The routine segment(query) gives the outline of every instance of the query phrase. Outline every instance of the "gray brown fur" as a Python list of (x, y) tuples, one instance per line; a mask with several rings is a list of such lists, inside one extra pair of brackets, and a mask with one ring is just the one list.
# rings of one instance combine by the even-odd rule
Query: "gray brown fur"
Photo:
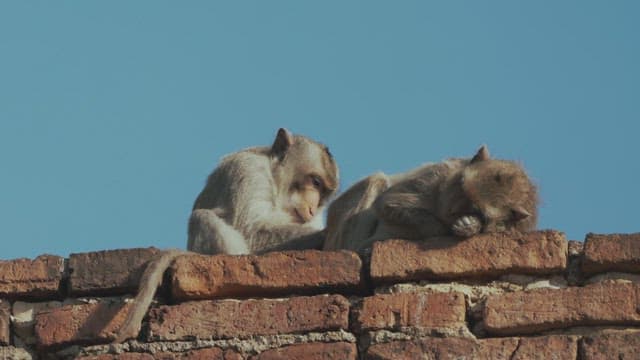
[[(286, 134), (281, 132), (272, 146), (251, 148), (226, 156), (209, 177), (204, 189), (196, 199), (189, 223), (189, 231), (188, 250), (206, 254), (224, 253), (229, 254), (256, 254), (283, 247), (287, 243), (297, 244), (301, 242), (306, 249), (310, 246), (299, 238), (307, 238), (323, 227), (322, 209), (331, 195), (336, 191), (338, 184), (338, 167), (325, 146), (303, 136)], [(293, 189), (292, 184), (302, 182), (304, 177), (313, 174), (323, 180), (320, 203), (314, 218), (304, 223), (299, 223), (292, 220), (291, 213), (296, 204), (291, 203)], [(288, 136), (292, 137), (288, 140), (284, 139)]]
[[(324, 238), (322, 212), (328, 200), (338, 188), (338, 167), (326, 146), (301, 135), (293, 135), (284, 129), (280, 129), (272, 146), (249, 148), (224, 157), (208, 178), (204, 188), (195, 201), (189, 222), (187, 250), (203, 254), (259, 254), (270, 251), (321, 248)], [(149, 264), (140, 281), (140, 287), (132, 307), (114, 342), (120, 342), (138, 335), (142, 320), (162, 279), (162, 275), (176, 257), (187, 252), (179, 250), (168, 250)]]
[(391, 176), (378, 173), (361, 180), (336, 199), (328, 209), (326, 250), (342, 249), (363, 250), (371, 246), (374, 241), (395, 238), (421, 240), (435, 236), (452, 236), (468, 237), (483, 232), (493, 232), (509, 230), (529, 231), (536, 227), (538, 198), (536, 187), (519, 164), (512, 161), (491, 159), (487, 149), (483, 146), (472, 159), (452, 159), (439, 163), (424, 165), (409, 172)]

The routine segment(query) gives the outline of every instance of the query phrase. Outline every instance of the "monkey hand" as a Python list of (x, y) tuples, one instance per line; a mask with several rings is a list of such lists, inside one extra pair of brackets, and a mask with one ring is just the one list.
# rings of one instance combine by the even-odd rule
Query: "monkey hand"
[(482, 222), (478, 217), (471, 215), (466, 215), (459, 218), (453, 223), (452, 228), (452, 232), (457, 236), (466, 237), (470, 237), (479, 233), (480, 233), (482, 226)]

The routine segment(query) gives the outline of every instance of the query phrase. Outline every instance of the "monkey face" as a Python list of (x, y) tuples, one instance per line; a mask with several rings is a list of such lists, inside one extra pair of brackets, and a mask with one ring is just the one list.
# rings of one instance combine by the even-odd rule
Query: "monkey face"
[(295, 223), (305, 223), (311, 221), (316, 215), (321, 205), (322, 195), (324, 186), (321, 178), (315, 175), (307, 175), (300, 181), (295, 181), (290, 192), (290, 211)]
[(461, 187), (465, 197), (469, 199), (473, 207), (481, 213), (485, 232), (500, 231), (512, 227), (517, 227), (516, 223), (535, 216), (535, 189), (521, 167), (515, 163), (508, 161), (488, 159), (483, 160), (473, 162), (464, 169), (461, 180)]
[(288, 191), (290, 213), (296, 222), (305, 223), (310, 221), (320, 212), (328, 199), (334, 192), (331, 187), (332, 179), (330, 173), (321, 160), (326, 154), (319, 148), (307, 148), (290, 157), (286, 158), (284, 166), (292, 167), (294, 168)]
[(277, 165), (275, 171), (280, 182), (283, 187), (279, 187), (282, 195), (286, 197), (285, 201), (287, 209), (295, 223), (306, 223), (314, 219), (328, 199), (337, 190), (338, 178), (338, 168), (327, 147), (305, 137), (292, 135), (282, 128), (278, 133), (271, 152), (277, 160)]

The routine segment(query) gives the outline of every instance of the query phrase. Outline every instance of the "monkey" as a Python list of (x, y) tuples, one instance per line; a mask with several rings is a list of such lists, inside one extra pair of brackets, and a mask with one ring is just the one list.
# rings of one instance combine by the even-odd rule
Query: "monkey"
[(255, 147), (242, 150), (224, 157), (208, 177), (205, 187), (196, 198), (188, 224), (187, 250), (167, 250), (147, 266), (141, 278), (138, 292), (114, 342), (119, 343), (138, 336), (142, 321), (150, 305), (156, 290), (161, 283), (163, 274), (176, 257), (187, 253), (240, 255), (247, 254), (261, 254), (272, 251), (287, 250), (321, 249), (325, 234), (323, 230), (323, 210), (329, 199), (336, 193), (339, 183), (339, 168), (328, 147), (302, 135), (294, 135), (282, 127), (271, 146)]
[(327, 236), (324, 246), (325, 250), (347, 249), (366, 253), (374, 242), (391, 238), (401, 238), (409, 240), (422, 240), (438, 236), (451, 236), (467, 238), (477, 234), (515, 230), (525, 232), (536, 228), (538, 198), (537, 189), (522, 167), (514, 161), (491, 159), (487, 146), (482, 146), (472, 158), (464, 159), (456, 158), (437, 163), (426, 164), (407, 172), (389, 176), (383, 173), (376, 173), (358, 182), (333, 201), (327, 212)]

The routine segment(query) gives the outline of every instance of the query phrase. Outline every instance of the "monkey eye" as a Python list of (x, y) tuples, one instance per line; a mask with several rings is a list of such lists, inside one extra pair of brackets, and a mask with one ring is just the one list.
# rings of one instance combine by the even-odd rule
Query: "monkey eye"
[(309, 177), (311, 178), (310, 179), (311, 183), (315, 188), (319, 189), (323, 187), (323, 185), (322, 181), (319, 176), (313, 175)]

